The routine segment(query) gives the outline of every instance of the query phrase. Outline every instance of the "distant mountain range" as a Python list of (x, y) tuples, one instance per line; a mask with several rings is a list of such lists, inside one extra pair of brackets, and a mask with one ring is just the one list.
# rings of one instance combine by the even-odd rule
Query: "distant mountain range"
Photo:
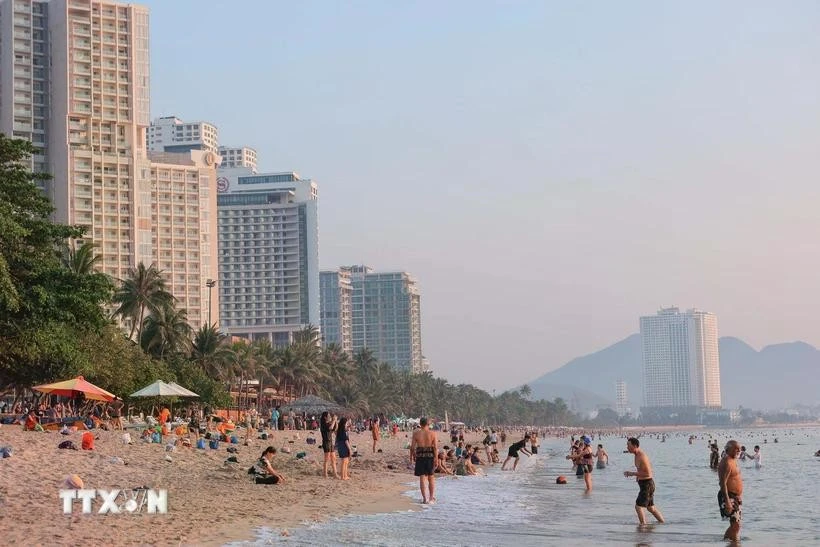
[[(802, 403), (812, 405), (820, 403), (820, 350), (801, 341), (767, 346), (758, 352), (738, 338), (724, 337), (719, 340), (722, 400), (724, 408), (735, 408), (739, 406), (756, 409), (776, 409)], [(598, 352), (574, 359), (566, 364), (528, 383), (532, 391), (531, 399), (553, 399), (557, 396), (564, 398), (570, 406), (578, 410), (590, 410), (601, 404), (615, 404), (615, 381), (626, 380), (630, 406), (635, 412), (641, 407), (643, 390), (640, 334), (634, 334)]]

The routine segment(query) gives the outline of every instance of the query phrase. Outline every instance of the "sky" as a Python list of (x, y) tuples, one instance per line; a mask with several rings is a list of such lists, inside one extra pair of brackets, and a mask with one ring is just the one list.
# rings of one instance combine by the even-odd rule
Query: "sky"
[(320, 266), (324, 269), (362, 263), (381, 271), (408, 270), (418, 281), (422, 296), (422, 346), (436, 375), (499, 392), (536, 378), (575, 357), (596, 351), (638, 331), (638, 318), (670, 305), (716, 312), (721, 336), (736, 336), (756, 347), (797, 340), (820, 346), (817, 312), (820, 307), (820, 181), (817, 173), (820, 156), (820, 3), (810, 1), (634, 2), (351, 1), (145, 0), (151, 11), (151, 114), (217, 124), (220, 144), (256, 148), (260, 171), (295, 171), (319, 183)]

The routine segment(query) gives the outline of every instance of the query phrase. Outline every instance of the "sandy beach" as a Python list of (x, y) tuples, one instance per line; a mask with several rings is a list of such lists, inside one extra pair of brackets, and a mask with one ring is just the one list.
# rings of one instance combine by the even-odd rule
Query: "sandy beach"
[[(372, 454), (369, 433), (350, 435), (362, 456), (351, 460), (351, 481), (324, 479), (321, 475), (322, 454), (320, 444), (306, 445), (307, 432), (276, 432), (274, 440), (252, 440), (250, 446), (237, 445), (239, 464), (225, 464), (228, 443), (220, 443), (219, 450), (180, 448), (168, 454), (164, 444), (123, 444), (120, 431), (100, 431), (93, 451), (57, 449), (59, 442), (70, 439), (79, 447), (82, 431), (65, 436), (55, 432), (24, 432), (20, 426), (4, 425), (0, 427), (0, 446), (13, 446), (13, 456), (1, 460), (3, 479), (0, 483), (0, 523), (6, 544), (44, 545), (65, 544), (132, 545), (220, 545), (232, 540), (253, 539), (256, 528), (264, 526), (286, 533), (288, 528), (353, 513), (368, 513), (410, 510), (418, 505), (403, 494), (414, 479), (408, 464), (408, 434), (400, 431), (395, 438), (384, 437), (380, 443), (383, 453)], [(85, 488), (128, 489), (140, 486), (168, 490), (168, 513), (164, 515), (143, 513), (81, 514), (81, 501), (76, 501), (72, 515), (65, 515), (59, 493), (67, 476), (77, 474), (83, 479)], [(288, 479), (281, 485), (255, 485), (246, 472), (267, 445), (291, 447), (293, 454), (277, 453), (273, 466)], [(299, 451), (307, 451), (307, 457), (300, 461), (293, 456)], [(98, 499), (94, 503), (95, 512), (102, 503)], [(444, 433), (439, 438), (446, 445)], [(166, 461), (166, 453), (174, 460)]]

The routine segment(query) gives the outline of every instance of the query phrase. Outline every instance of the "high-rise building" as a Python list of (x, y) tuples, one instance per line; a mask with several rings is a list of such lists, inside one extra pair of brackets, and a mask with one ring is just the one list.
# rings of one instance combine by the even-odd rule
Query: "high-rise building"
[[(155, 263), (165, 274), (169, 291), (178, 299), (177, 307), (187, 310), (187, 318), (194, 328), (218, 322), (219, 291), (209, 291), (207, 280), (216, 278), (218, 273), (217, 228), (216, 155), (212, 152), (194, 150), (186, 154), (150, 153), (150, 200), (151, 218), (150, 247), (153, 255), (143, 263)], [(148, 232), (142, 223), (139, 227), (142, 251), (148, 251)], [(140, 208), (144, 207), (147, 194), (142, 193)]]
[(294, 333), (309, 325), (319, 326), (319, 282), (318, 257), (317, 184), (292, 172), (264, 174), (254, 174), (250, 168), (219, 169), (217, 184), (218, 206), (220, 319), (224, 331), (232, 335), (252, 339), (268, 339), (276, 346), (291, 343)]
[(245, 167), (250, 168), (253, 173), (257, 173), (257, 153), (255, 149), (248, 147), (243, 147), (235, 148), (224, 146), (220, 146), (218, 150), (222, 159), (221, 168), (230, 168)]
[[(6, 0), (0, 2), (0, 133), (32, 142), (39, 150), (31, 159), (31, 167), (35, 172), (48, 173), (48, 141), (49, 105), (50, 101), (48, 19), (47, 5), (45, 1), (19, 1)], [(48, 194), (51, 186), (46, 182), (40, 182), (42, 189)]]
[(205, 122), (185, 122), (174, 116), (168, 116), (154, 119), (148, 128), (147, 147), (150, 152), (160, 152), (183, 153), (195, 150), (218, 152), (218, 131), (215, 125)]
[(153, 164), (146, 149), (149, 120), (149, 23), (147, 7), (108, 0), (0, 0), (0, 131), (30, 140), (44, 152), (33, 157), (33, 167), (54, 175), (45, 189), (55, 207), (55, 221), (85, 227), (85, 240), (95, 243), (101, 259), (97, 269), (119, 279), (124, 279), (138, 262), (148, 265), (156, 261), (195, 328), (201, 325), (204, 280), (216, 274), (213, 215), (216, 207), (216, 154), (199, 151), (182, 156), (163, 156)]
[(353, 352), (352, 339), (352, 296), (353, 290), (350, 278), (350, 272), (344, 269), (334, 271), (320, 271), (320, 327), (322, 339), (324, 345), (336, 344), (349, 354)]
[(682, 313), (675, 307), (662, 309), (655, 316), (640, 317), (644, 382), (644, 403), (646, 407), (697, 407), (720, 408), (721, 402), (717, 320), (714, 314), (693, 309)]
[[(371, 350), (375, 358), (398, 368), (416, 373), (423, 372), (429, 365), (422, 355), (421, 340), (420, 295), (415, 279), (405, 272), (374, 272), (370, 267), (362, 266), (341, 267), (338, 273), (339, 279), (349, 276), (351, 309), (349, 330), (351, 339), (350, 345), (354, 352), (364, 348)], [(322, 296), (332, 302), (341, 301), (342, 283), (332, 283), (334, 272), (322, 272), (327, 281)], [(347, 331), (344, 315), (339, 314), (338, 319), (335, 315), (323, 319), (321, 326), (323, 333), (326, 327), (330, 332)], [(333, 303), (326, 308), (332, 314), (335, 310)], [(336, 340), (326, 336), (325, 343)], [(332, 295), (334, 289), (338, 291), (339, 296)]]
[(628, 410), (628, 405), (627, 386), (626, 382), (622, 380), (618, 380), (615, 385), (616, 397), (616, 413), (621, 417), (627, 414)]

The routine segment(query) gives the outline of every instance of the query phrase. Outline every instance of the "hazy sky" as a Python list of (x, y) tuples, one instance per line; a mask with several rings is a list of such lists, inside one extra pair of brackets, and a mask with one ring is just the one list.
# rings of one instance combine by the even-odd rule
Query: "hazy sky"
[(152, 114), (215, 122), (221, 144), (254, 146), (258, 151), (261, 171), (294, 170), (320, 183), (320, 266), (365, 263), (379, 270), (402, 269), (416, 275), (422, 292), (422, 343), (436, 375), (498, 391), (528, 381), (576, 357), (602, 348), (638, 330), (638, 317), (664, 306), (696, 307), (717, 313), (721, 335), (735, 335), (756, 346), (799, 339), (820, 346), (820, 177), (820, 2), (802, 2), (384, 2), (148, 0), (151, 11)]

